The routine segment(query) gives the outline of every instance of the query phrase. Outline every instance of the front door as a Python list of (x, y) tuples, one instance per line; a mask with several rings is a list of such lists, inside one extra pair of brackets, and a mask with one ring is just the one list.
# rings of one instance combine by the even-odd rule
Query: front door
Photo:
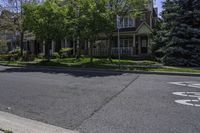
[(142, 37), (141, 38), (141, 43), (140, 41), (141, 45), (141, 54), (147, 54), (147, 53), (148, 49), (147, 51), (148, 45), (148, 40), (146, 39), (149, 39), (145, 36), (144, 36)]

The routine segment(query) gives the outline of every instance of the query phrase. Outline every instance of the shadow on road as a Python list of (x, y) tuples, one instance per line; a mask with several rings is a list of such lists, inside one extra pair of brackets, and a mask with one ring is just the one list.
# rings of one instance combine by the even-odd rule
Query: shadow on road
[(125, 74), (122, 72), (107, 71), (99, 70), (80, 69), (68, 68), (59, 68), (43, 67), (4, 67), (0, 69), (0, 73), (22, 73), (37, 72), (51, 74), (65, 74), (77, 77), (85, 77), (89, 78), (94, 77), (99, 77), (116, 76)]

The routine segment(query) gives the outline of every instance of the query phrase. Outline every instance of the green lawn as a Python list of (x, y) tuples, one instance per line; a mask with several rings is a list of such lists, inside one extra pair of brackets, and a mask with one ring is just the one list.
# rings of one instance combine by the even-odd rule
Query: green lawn
[[(49, 62), (41, 59), (36, 59), (35, 61), (29, 62), (11, 61), (12, 62), (4, 61), (0, 61), (0, 64), (4, 65), (21, 66), (28, 66), (32, 65), (37, 66), (51, 66), (64, 67), (83, 68), (93, 68), (106, 69), (119, 70), (119, 61), (115, 59), (111, 60), (113, 61), (111, 62), (107, 59), (102, 59), (94, 58), (93, 63), (90, 63), (90, 59), (88, 58), (82, 58), (78, 59), (72, 58), (67, 58), (63, 59), (53, 59)], [(136, 71), (155, 72), (170, 72), (189, 73), (199, 73), (200, 75), (200, 68), (188, 68), (176, 67), (172, 67), (162, 66), (160, 63), (152, 61), (144, 60), (140, 61), (126, 60), (121, 60), (120, 62), (121, 66), (121, 70)]]
[(0, 128), (0, 132), (1, 131), (4, 133), (13, 133), (11, 131), (5, 130), (4, 130)]

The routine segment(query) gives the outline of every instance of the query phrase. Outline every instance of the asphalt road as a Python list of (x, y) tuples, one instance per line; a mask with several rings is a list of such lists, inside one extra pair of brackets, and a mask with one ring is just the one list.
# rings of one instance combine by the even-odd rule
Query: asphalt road
[[(41, 68), (22, 68), (6, 67), (0, 66), (0, 110), (18, 115), (27, 118), (40, 121), (65, 128), (78, 130), (82, 133), (200, 133), (200, 107), (197, 106), (200, 105), (200, 84), (200, 77), (173, 76), (159, 75), (153, 75), (106, 72), (63, 70), (56, 69), (56, 70)], [(190, 82), (188, 83), (170, 83), (172, 82)]]

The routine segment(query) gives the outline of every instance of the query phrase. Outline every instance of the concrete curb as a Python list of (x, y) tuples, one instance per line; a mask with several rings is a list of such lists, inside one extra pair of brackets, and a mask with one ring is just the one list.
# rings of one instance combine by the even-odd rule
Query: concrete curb
[(66, 67), (44, 66), (23, 66), (1, 65), (2, 66), (15, 67), (19, 67), (21, 68), (26, 67), (24, 68), (38, 69), (53, 70), (66, 72), (73, 71), (79, 72), (83, 71), (88, 72), (105, 73), (105, 74), (108, 73), (128, 73), (145, 74), (150, 74), (161, 75), (178, 76), (194, 76), (198, 77), (200, 76), (200, 72), (199, 74), (189, 73), (182, 72), (184, 73), (176, 72), (152, 72), (142, 71), (138, 71), (118, 70), (106, 69), (92, 68), (78, 68)]
[(74, 131), (58, 127), (51, 125), (46, 124), (41, 122), (36, 121), (24, 118), (11, 114), (5, 112), (1, 112), (0, 110), (0, 128), (7, 130), (9, 130), (13, 132), (14, 133), (79, 133), (78, 131)]

